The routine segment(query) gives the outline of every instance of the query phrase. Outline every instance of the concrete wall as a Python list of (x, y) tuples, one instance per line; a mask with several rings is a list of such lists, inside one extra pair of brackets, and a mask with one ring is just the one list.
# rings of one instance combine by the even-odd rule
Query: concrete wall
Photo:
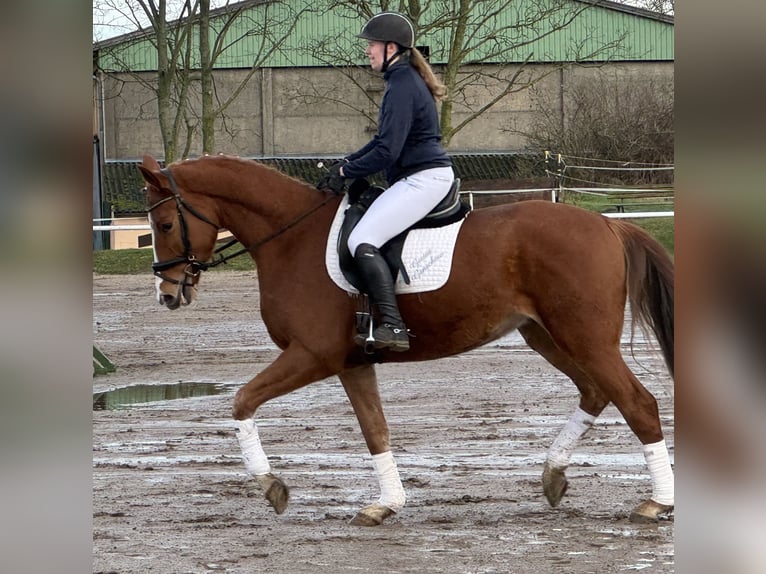
[[(326, 68), (275, 68), (258, 70), (233, 103), (218, 119), (215, 152), (246, 156), (345, 154), (365, 144), (374, 133), (377, 107), (383, 92), (383, 79), (364, 70), (351, 70), (353, 81), (337, 70)], [(548, 113), (564, 118), (567, 107), (567, 87), (582, 78), (605, 73), (618, 77), (673, 78), (673, 62), (607, 64), (597, 67), (573, 67), (558, 71), (541, 65), (529, 67), (528, 73), (544, 77), (533, 89), (510, 94), (455, 135), (449, 146), (453, 151), (511, 151), (524, 149), (526, 142), (522, 132), (528, 131), (533, 116), (541, 105), (545, 105)], [(135, 159), (147, 152), (160, 158), (164, 156), (153, 93), (133, 76), (116, 74), (104, 78), (104, 150), (106, 159)], [(482, 81), (476, 83), (459, 98), (455, 98), (454, 127), (499, 93), (500, 81)], [(247, 70), (226, 70), (216, 72), (216, 94), (220, 101), (225, 100), (247, 74)], [(190, 156), (200, 155), (201, 145), (198, 133), (191, 144)], [(491, 70), (507, 77), (516, 70)], [(145, 74), (140, 80), (152, 81), (152, 74)]]

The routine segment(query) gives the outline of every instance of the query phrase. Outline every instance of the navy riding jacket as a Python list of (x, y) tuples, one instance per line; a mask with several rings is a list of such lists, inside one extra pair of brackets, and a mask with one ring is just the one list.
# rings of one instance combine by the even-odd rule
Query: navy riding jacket
[(389, 185), (407, 176), (426, 169), (453, 165), (441, 144), (441, 136), (436, 105), (433, 97), (423, 79), (405, 57), (389, 67), (384, 75), (386, 86), (379, 112), (378, 132), (372, 140), (359, 150), (347, 156), (348, 163), (343, 164), (344, 177), (362, 178), (384, 170)]

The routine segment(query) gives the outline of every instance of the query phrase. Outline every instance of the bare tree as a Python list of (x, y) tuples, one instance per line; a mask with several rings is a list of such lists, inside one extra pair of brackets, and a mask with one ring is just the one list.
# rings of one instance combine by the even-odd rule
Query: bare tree
[[(158, 54), (156, 90), (159, 122), (164, 148), (165, 158), (172, 162), (176, 157), (178, 137), (188, 95), (189, 85), (191, 30), (189, 25), (171, 26), (167, 19), (167, 0), (136, 0), (154, 33), (152, 40)], [(182, 6), (181, 19), (190, 22), (190, 17), (197, 6), (185, 0)]]
[[(674, 161), (674, 95), (672, 78), (653, 78), (622, 76), (601, 73), (597, 77), (578, 79), (568, 90), (567, 121), (562, 123), (558, 115), (550, 112), (560, 104), (545, 93), (537, 94), (538, 107), (528, 131), (524, 133), (531, 149), (537, 151), (546, 149), (573, 156), (629, 164), (655, 164), (672, 165)], [(665, 184), (672, 181), (672, 171), (637, 171), (612, 181), (613, 172), (572, 172), (572, 177), (583, 177), (595, 183), (622, 184)]]
[[(310, 2), (258, 2), (258, 12), (247, 10), (253, 3), (242, 2), (230, 7), (221, 18), (222, 23), (211, 44), (209, 38), (211, 28), (209, 22), (209, 0), (200, 0), (208, 5), (206, 11), (200, 13), (200, 60), (202, 95), (201, 120), (203, 139), (203, 152), (212, 153), (215, 148), (215, 123), (218, 118), (225, 122), (225, 111), (232, 104), (245, 88), (253, 76), (262, 66), (285, 42), (292, 34), (303, 13), (310, 11)], [(250, 36), (258, 38), (257, 51), (247, 73), (230, 94), (224, 98), (214, 97), (215, 85), (214, 67), (220, 56), (234, 45)], [(238, 36), (232, 36), (234, 22), (246, 20), (246, 31)]]
[[(466, 0), (400, 0), (396, 1), (330, 0), (327, 8), (356, 22), (384, 10), (394, 10), (404, 13), (414, 22), (418, 38), (429, 38), (432, 44), (429, 48), (430, 56), (445, 62), (440, 68), (449, 95), (442, 101), (440, 118), (443, 141), (447, 146), (453, 136), (509, 95), (529, 88), (557, 70), (557, 66), (547, 66), (544, 70), (526, 65), (535, 60), (545, 60), (548, 55), (532, 53), (530, 46), (567, 28), (586, 10), (598, 3), (580, 3), (563, 0)], [(354, 68), (359, 59), (334, 38), (319, 38), (310, 47), (312, 53), (330, 65), (335, 66), (360, 88), (366, 84)], [(598, 48), (585, 50), (596, 31), (589, 31), (579, 44), (570, 46), (564, 60), (570, 63), (586, 59), (608, 59), (624, 41), (623, 35), (606, 43), (593, 42)], [(339, 100), (338, 93), (320, 94), (312, 87), (306, 87), (306, 96)], [(519, 62), (505, 65), (512, 53)], [(373, 121), (371, 110), (358, 109)], [(462, 112), (461, 120), (456, 123), (456, 107)], [(484, 92), (486, 98), (471, 97), (478, 91)]]
[(199, 33), (199, 53), (201, 76), (201, 90), (202, 144), (203, 153), (211, 153), (215, 147), (215, 124), (213, 92), (214, 87), (213, 76), (213, 61), (210, 45), (210, 0), (200, 0)]
[[(134, 24), (136, 38), (150, 42), (157, 54), (157, 76), (152, 80), (134, 72), (126, 62), (121, 63), (121, 72), (129, 74), (155, 96), (166, 163), (190, 153), (194, 133), (202, 132), (202, 153), (212, 153), (215, 148), (215, 121), (225, 122), (225, 111), (245, 88), (252, 77), (293, 31), (301, 13), (308, 9), (299, 2), (282, 2), (278, 0), (239, 2), (215, 13), (216, 27), (211, 26), (211, 0), (97, 0), (102, 12), (117, 13)], [(214, 69), (219, 57), (228, 49), (249, 36), (260, 38), (248, 72), (231, 93), (224, 97), (217, 97)], [(195, 106), (195, 82), (199, 82), (200, 104)], [(120, 63), (120, 50), (114, 50), (111, 55)], [(234, 34), (235, 24), (243, 24), (236, 30), (245, 30)]]

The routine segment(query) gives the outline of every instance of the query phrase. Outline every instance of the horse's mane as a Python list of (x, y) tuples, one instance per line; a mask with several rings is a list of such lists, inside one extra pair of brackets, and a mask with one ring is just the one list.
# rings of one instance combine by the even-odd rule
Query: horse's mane
[(273, 167), (265, 164), (255, 159), (245, 158), (237, 156), (221, 154), (215, 155), (206, 155), (195, 158), (189, 158), (172, 162), (169, 167), (180, 166), (191, 164), (201, 164), (209, 162), (217, 164), (225, 164), (240, 165), (249, 170), (254, 169), (263, 173), (267, 177), (276, 176), (281, 178), (286, 181), (303, 186), (310, 186), (311, 184), (301, 179), (288, 175)]

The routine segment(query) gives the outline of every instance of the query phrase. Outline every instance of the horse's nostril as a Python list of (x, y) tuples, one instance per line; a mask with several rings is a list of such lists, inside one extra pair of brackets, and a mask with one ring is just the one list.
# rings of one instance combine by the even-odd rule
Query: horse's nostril
[(179, 296), (175, 296), (167, 294), (162, 294), (160, 300), (161, 304), (165, 305), (169, 310), (174, 310), (179, 308), (181, 304), (181, 300)]

